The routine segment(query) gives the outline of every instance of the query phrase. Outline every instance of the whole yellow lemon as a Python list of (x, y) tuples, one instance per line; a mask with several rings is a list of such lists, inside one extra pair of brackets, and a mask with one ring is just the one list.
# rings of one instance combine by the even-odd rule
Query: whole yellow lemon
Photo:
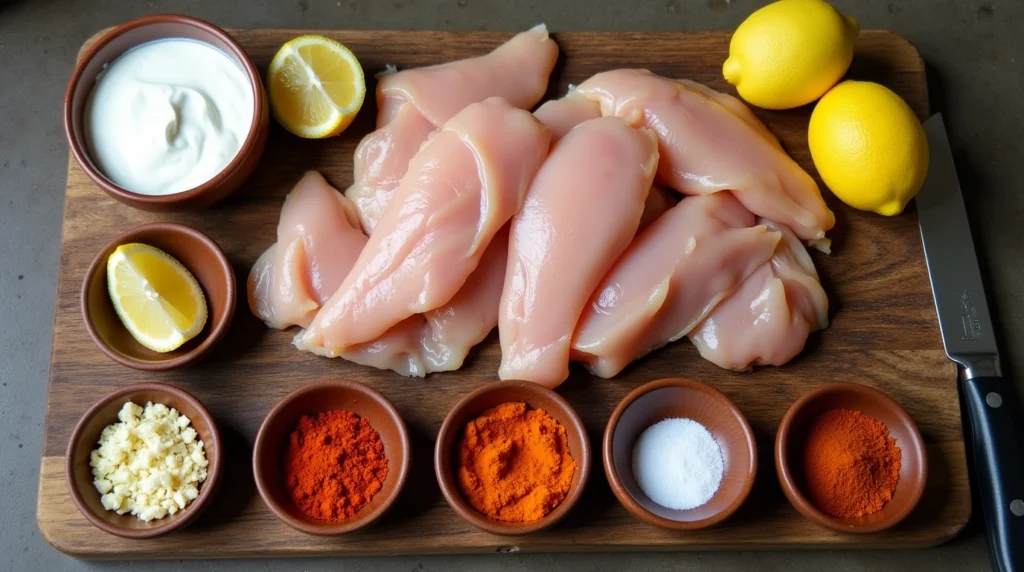
[(842, 78), (852, 61), (855, 40), (859, 32), (859, 26), (853, 18), (843, 15), (823, 0), (780, 0), (756, 10), (735, 30), (730, 43), (729, 58), (723, 63), (723, 75), (728, 82), (734, 85), (742, 98), (754, 105), (768, 109), (788, 109), (807, 104), (819, 98)]
[(834, 87), (817, 103), (811, 115), (808, 132), (809, 149), (815, 166), (824, 182), (839, 199), (852, 207), (889, 216), (899, 214), (922, 186), (928, 170), (929, 154), (925, 131), (913, 111), (902, 98), (884, 86), (875, 83), (847, 80)]

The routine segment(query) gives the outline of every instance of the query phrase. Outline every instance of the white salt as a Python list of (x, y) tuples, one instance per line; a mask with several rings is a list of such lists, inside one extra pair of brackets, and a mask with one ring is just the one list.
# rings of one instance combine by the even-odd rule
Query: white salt
[(724, 474), (724, 460), (720, 446), (713, 436), (702, 424), (688, 418), (669, 418), (650, 426), (640, 436), (633, 448), (633, 475), (642, 492), (656, 503), (669, 509), (686, 510), (698, 507), (708, 502), (719, 488)]

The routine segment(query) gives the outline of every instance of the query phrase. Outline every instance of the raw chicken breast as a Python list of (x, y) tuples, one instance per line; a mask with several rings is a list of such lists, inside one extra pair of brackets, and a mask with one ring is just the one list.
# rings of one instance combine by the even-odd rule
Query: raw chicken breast
[(363, 228), (370, 234), (382, 212), (386, 207), (406, 170), (410, 159), (437, 126), (424, 118), (413, 105), (403, 105), (390, 121), (365, 137), (357, 147), (353, 159), (353, 183), (344, 194), (356, 205)]
[(429, 135), (466, 106), (493, 96), (503, 97), (514, 106), (530, 110), (546, 92), (547, 81), (558, 55), (557, 45), (550, 38), (545, 26), (540, 25), (516, 36), (487, 55), (434, 66), (387, 73), (381, 76), (377, 88), (378, 119), (377, 130), (365, 137), (357, 148), (354, 159), (354, 183), (345, 194), (357, 205), (362, 227), (371, 234), (408, 167), (409, 161)]
[(648, 193), (643, 212), (637, 232), (640, 233), (649, 226), (663, 214), (678, 204), (679, 200), (678, 196), (661, 185), (654, 184)]
[(636, 233), (658, 161), (657, 142), (650, 130), (630, 128), (620, 117), (605, 117), (582, 122), (557, 142), (532, 183), (521, 212), (513, 218), (504, 288), (499, 309), (499, 327), (502, 355), (499, 378), (533, 381), (553, 388), (567, 378), (571, 335), (591, 293)]
[(600, 103), (603, 115), (616, 115), (635, 125), (647, 126), (658, 135), (660, 155), (658, 180), (684, 194), (695, 195), (731, 190), (745, 207), (755, 214), (788, 225), (799, 237), (828, 250), (824, 233), (834, 225), (834, 214), (827, 208), (813, 179), (788, 156), (763, 124), (738, 100), (695, 83), (670, 80), (643, 70), (620, 69), (595, 75), (577, 87), (575, 93)]
[[(284, 329), (295, 325), (307, 327), (319, 308), (341, 284), (353, 266), (368, 239), (360, 230), (353, 205), (316, 172), (310, 170), (286, 197), (278, 227), (278, 242), (262, 254), (254, 265), (247, 284), (250, 309), (270, 327)], [(507, 228), (502, 230), (484, 254), (479, 267), (449, 304), (425, 315), (414, 315), (398, 323), (376, 339), (336, 352), (301, 343), (302, 333), (295, 337), (301, 349), (329, 357), (339, 357), (367, 366), (393, 370), (403, 375), (421, 377), (431, 372), (457, 369), (473, 346), (483, 340), (496, 324), (507, 250)], [(278, 244), (288, 245), (279, 252)]]
[(572, 344), (574, 360), (581, 361), (596, 375), (606, 378), (615, 376), (632, 361), (685, 335), (754, 271), (771, 258), (781, 237), (780, 232), (771, 232), (764, 226), (754, 226), (755, 218), (729, 192), (687, 198), (669, 210), (637, 237), (594, 292), (577, 328)]
[(458, 292), (476, 267), (493, 237), (520, 208), (527, 187), (548, 151), (550, 139), (547, 129), (529, 113), (511, 106), (500, 97), (467, 106), (432, 136), (412, 160), (390, 204), (348, 276), (316, 316), (301, 340), (306, 347), (322, 347), (332, 354), (376, 338), (396, 324), (414, 314), (428, 312), (445, 305)]
[(325, 357), (333, 358), (340, 357), (361, 365), (383, 369), (390, 369), (404, 376), (423, 377), (428, 373), (427, 365), (424, 360), (421, 340), (425, 326), (425, 319), (420, 315), (414, 315), (392, 327), (379, 337), (371, 341), (355, 345), (340, 351), (330, 350), (321, 346), (309, 345), (304, 342), (305, 329), (293, 338), (293, 343), (299, 350), (306, 351)]
[(281, 329), (295, 325), (308, 326), (316, 312), (342, 281), (354, 263), (366, 239), (360, 228), (354, 205), (327, 182), (318, 172), (310, 171), (304, 175), (285, 199), (277, 231), (277, 242), (261, 255), (251, 270), (247, 283), (248, 299), (251, 311), (271, 327)]
[(339, 352), (329, 350), (321, 346), (307, 345), (303, 340), (304, 332), (300, 332), (293, 341), (298, 349), (327, 357), (341, 357), (352, 362), (381, 369), (390, 369), (404, 376), (423, 377), (429, 373), (459, 369), (471, 349), (486, 338), (497, 325), (498, 304), (505, 270), (508, 231), (507, 226), (499, 232), (485, 252), (478, 267), (448, 304), (425, 314), (418, 314), (401, 321), (375, 340), (356, 345)]
[(810, 333), (828, 326), (828, 299), (820, 284), (813, 262), (796, 236), (785, 226), (762, 220), (762, 224), (782, 233), (785, 238), (779, 244), (770, 262), (761, 265), (730, 297), (725, 299), (689, 336), (703, 357), (723, 368), (740, 371), (749, 370), (755, 365), (783, 365), (801, 352)]
[(562, 99), (550, 100), (539, 107), (533, 114), (548, 127), (552, 135), (552, 140), (558, 140), (565, 136), (575, 126), (587, 120), (601, 117), (601, 110), (598, 103), (578, 95), (571, 91)]
[(427, 372), (452, 371), (459, 369), (471, 348), (485, 339), (498, 324), (499, 302), (505, 275), (508, 247), (509, 225), (505, 225), (494, 238), (484, 253), (479, 264), (456, 295), (444, 306), (423, 315), (426, 320), (423, 343)]

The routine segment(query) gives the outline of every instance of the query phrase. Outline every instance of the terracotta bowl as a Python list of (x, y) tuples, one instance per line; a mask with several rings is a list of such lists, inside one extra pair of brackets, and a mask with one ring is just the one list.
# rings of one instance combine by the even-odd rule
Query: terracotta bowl
[[(380, 393), (360, 383), (340, 379), (322, 381), (306, 385), (284, 397), (269, 413), (262, 423), (255, 442), (253, 457), (253, 469), (259, 494), (274, 514), (288, 525), (300, 531), (315, 535), (339, 535), (369, 526), (387, 512), (394, 504), (407, 480), (411, 464), (410, 441), (405, 424), (395, 406)], [(388, 463), (388, 473), (382, 488), (371, 501), (350, 518), (336, 522), (318, 520), (305, 515), (292, 501), (283, 483), (282, 455), (290, 434), (296, 427), (301, 417), (340, 409), (348, 410), (366, 419), (380, 435)]]
[[(927, 460), (923, 440), (916, 425), (906, 412), (892, 399), (876, 389), (856, 383), (836, 383), (820, 386), (799, 398), (788, 410), (778, 430), (775, 443), (775, 458), (778, 477), (785, 495), (796, 509), (815, 524), (841, 532), (860, 533), (876, 532), (892, 527), (905, 518), (917, 504), (923, 492), (927, 478)], [(879, 512), (858, 518), (836, 518), (821, 511), (804, 495), (801, 454), (806, 437), (805, 432), (807, 424), (822, 413), (837, 408), (860, 411), (886, 425), (901, 451), (901, 466), (900, 477), (893, 497)]]
[[(180, 15), (151, 15), (132, 20), (114, 28), (95, 41), (79, 58), (66, 90), (64, 105), (65, 132), (72, 154), (85, 173), (100, 187), (116, 200), (133, 207), (150, 211), (177, 211), (205, 207), (225, 198), (237, 189), (252, 173), (264, 152), (269, 132), (269, 106), (258, 71), (246, 53), (234, 39), (221, 29), (202, 20)], [(173, 38), (185, 38), (203, 42), (220, 50), (239, 65), (249, 80), (254, 100), (254, 116), (248, 133), (236, 157), (216, 176), (198, 187), (172, 195), (152, 196), (135, 193), (112, 182), (90, 160), (84, 132), (84, 111), (97, 77), (104, 67), (132, 48), (151, 41)]]
[[(108, 357), (125, 366), (147, 371), (166, 370), (194, 363), (208, 353), (227, 333), (235, 312), (236, 300), (236, 283), (233, 269), (226, 256), (213, 240), (197, 230), (176, 223), (154, 223), (136, 227), (116, 237), (96, 255), (85, 275), (81, 290), (82, 315), (87, 330), (94, 342)], [(135, 340), (117, 315), (109, 298), (106, 271), (107, 259), (119, 245), (136, 242), (147, 244), (163, 250), (175, 258), (190, 271), (200, 284), (206, 298), (208, 309), (207, 323), (202, 332), (179, 348), (166, 353), (153, 352)]]
[[(209, 505), (219, 485), (223, 471), (224, 455), (218, 430), (213, 418), (204, 406), (188, 392), (170, 385), (158, 383), (142, 383), (128, 386), (105, 397), (86, 412), (73, 431), (66, 453), (66, 481), (75, 505), (91, 523), (104, 531), (124, 538), (139, 539), (161, 536), (186, 526), (200, 515)], [(100, 494), (94, 486), (90, 465), (90, 455), (95, 448), (102, 430), (109, 425), (118, 421), (117, 414), (127, 400), (144, 407), (146, 402), (161, 403), (188, 417), (203, 443), (209, 465), (207, 479), (200, 485), (198, 497), (174, 515), (146, 522), (130, 514), (120, 515), (104, 509), (100, 501)]]
[[(584, 491), (589, 476), (591, 463), (590, 443), (585, 426), (577, 413), (566, 400), (552, 390), (531, 382), (521, 381), (502, 381), (483, 385), (462, 398), (451, 410), (443, 421), (436, 441), (434, 454), (435, 474), (443, 495), (450, 506), (466, 521), (485, 532), (502, 535), (524, 535), (552, 527), (570, 512)], [(486, 410), (506, 402), (521, 402), (533, 409), (542, 409), (561, 424), (566, 429), (570, 453), (576, 464), (569, 491), (564, 499), (547, 515), (535, 521), (523, 523), (515, 523), (493, 520), (475, 510), (464, 498), (457, 483), (456, 473), (458, 457), (456, 449), (466, 423)]]
[[(754, 434), (746, 418), (730, 399), (716, 389), (695, 380), (673, 378), (654, 381), (637, 388), (623, 399), (611, 415), (603, 438), (603, 460), (605, 471), (613, 492), (622, 505), (635, 516), (653, 525), (673, 530), (692, 530), (712, 526), (728, 518), (742, 505), (752, 488), (757, 470), (757, 454)], [(690, 418), (705, 426), (721, 447), (724, 459), (724, 476), (719, 489), (706, 504), (690, 510), (674, 510), (656, 504), (642, 492), (633, 475), (632, 463), (633, 447), (642, 432), (652, 425), (666, 418)]]

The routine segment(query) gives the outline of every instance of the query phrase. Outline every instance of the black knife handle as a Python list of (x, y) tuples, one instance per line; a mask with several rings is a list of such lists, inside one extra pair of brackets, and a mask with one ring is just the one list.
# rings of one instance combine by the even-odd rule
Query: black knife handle
[(1016, 395), (1008, 389), (1013, 386), (1000, 377), (978, 377), (964, 381), (964, 392), (969, 412), (976, 474), (985, 518), (988, 541), (993, 567), (997, 572), (1024, 572), (1024, 439), (1019, 428), (1024, 421)]

